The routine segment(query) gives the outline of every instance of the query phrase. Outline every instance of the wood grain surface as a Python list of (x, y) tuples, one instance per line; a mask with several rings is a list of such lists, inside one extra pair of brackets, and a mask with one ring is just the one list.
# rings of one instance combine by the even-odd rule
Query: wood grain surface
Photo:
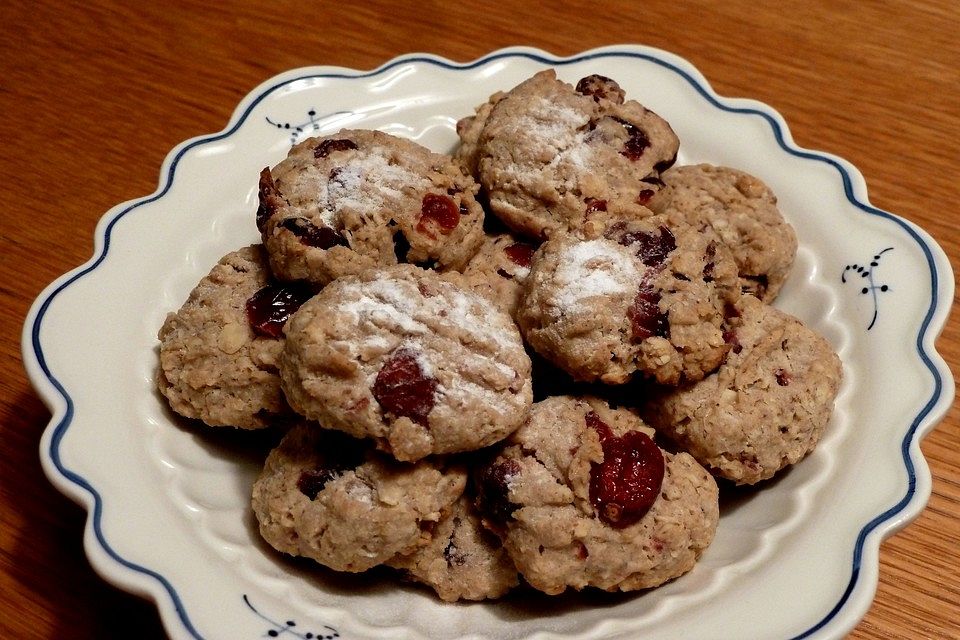
[[(960, 2), (908, 0), (902, 2), (787, 0), (775, 3), (646, 1), (642, 3), (500, 2), (483, 5), (437, 2), (308, 3), (279, 0), (269, 3), (174, 1), (147, 3), (95, 0), (43, 3), (7, 0), (0, 4), (0, 235), (0, 419), (0, 638), (163, 638), (154, 606), (110, 587), (91, 570), (82, 551), (84, 512), (50, 486), (38, 464), (38, 440), (50, 415), (28, 383), (22, 364), (19, 338), (27, 308), (46, 284), (92, 256), (94, 225), (113, 204), (153, 192), (166, 152), (186, 138), (221, 130), (238, 101), (261, 81), (290, 68), (321, 63), (368, 70), (403, 52), (424, 51), (465, 62), (504, 46), (524, 44), (564, 55), (607, 44), (636, 43), (664, 48), (690, 60), (722, 95), (751, 97), (772, 105), (786, 118), (799, 145), (843, 156), (864, 172), (873, 204), (921, 225), (946, 249), (955, 270), (960, 266)], [(955, 406), (921, 446), (933, 472), (933, 496), (920, 518), (882, 544), (879, 588), (873, 605), (852, 638), (960, 638), (960, 414)], [(960, 323), (954, 313), (937, 346), (955, 371), (960, 360)]]

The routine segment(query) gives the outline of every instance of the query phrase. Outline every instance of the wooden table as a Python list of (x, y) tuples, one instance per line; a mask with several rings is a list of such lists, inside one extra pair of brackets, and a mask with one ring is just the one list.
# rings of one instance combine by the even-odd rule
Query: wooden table
[[(46, 284), (92, 255), (93, 229), (100, 215), (116, 203), (153, 192), (163, 156), (184, 138), (220, 130), (243, 94), (278, 71), (314, 63), (369, 69), (399, 54), (420, 49), (464, 62), (504, 46), (526, 43), (564, 56), (605, 44), (642, 43), (673, 51), (694, 63), (721, 94), (757, 98), (782, 112), (800, 146), (824, 150), (848, 159), (865, 174), (873, 203), (918, 223), (943, 245), (956, 269), (960, 264), (957, 209), (960, 199), (960, 5), (954, 1), (832, 2), (791, 0), (766, 4), (735, 0), (723, 2), (547, 3), (500, 2), (482, 9), (451, 3), (310, 3), (279, 0), (259, 8), (236, 1), (136, 3), (101, 0), (42, 3), (7, 0), (0, 6), (0, 166), (3, 251), (0, 255), (0, 413), (3, 431), (0, 437), (0, 638), (162, 638), (154, 607), (107, 585), (91, 571), (80, 547), (84, 512), (52, 488), (40, 471), (36, 446), (50, 414), (29, 386), (21, 365), (19, 337), (27, 307)], [(959, 638), (960, 622), (960, 414), (955, 406), (922, 446), (934, 474), (933, 495), (921, 518), (882, 545), (880, 585), (875, 603), (852, 637), (858, 638)], [(955, 313), (937, 345), (955, 370), (960, 362), (960, 321)]]

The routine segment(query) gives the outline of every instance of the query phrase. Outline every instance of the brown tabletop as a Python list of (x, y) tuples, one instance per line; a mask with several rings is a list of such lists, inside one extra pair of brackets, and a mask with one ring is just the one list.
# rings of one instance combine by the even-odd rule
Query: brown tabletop
[[(108, 0), (50, 3), (7, 0), (0, 5), (0, 198), (3, 250), (0, 256), (0, 415), (3, 429), (0, 439), (0, 638), (148, 638), (164, 636), (152, 605), (110, 587), (90, 569), (81, 546), (84, 512), (52, 488), (40, 470), (37, 443), (50, 415), (28, 383), (21, 363), (20, 332), (29, 305), (47, 283), (92, 256), (94, 226), (113, 204), (153, 192), (165, 154), (185, 138), (221, 130), (239, 99), (262, 81), (286, 69), (317, 64), (369, 69), (407, 51), (427, 51), (458, 61), (469, 61), (501, 47), (523, 43), (564, 56), (604, 44), (637, 43), (663, 48), (689, 59), (722, 95), (756, 98), (780, 110), (800, 146), (828, 151), (852, 162), (865, 175), (873, 204), (919, 224), (943, 246), (956, 270), (960, 263), (957, 209), (960, 197), (960, 7), (955, 1), (837, 2), (789, 0), (773, 3), (727, 2), (559, 3), (496, 2), (484, 7), (436, 2), (309, 3), (280, 0), (259, 6), (235, 1), (131, 3)], [(960, 638), (960, 416), (955, 406), (921, 446), (933, 473), (933, 496), (921, 517), (881, 546), (880, 582), (875, 602), (852, 638)], [(937, 345), (952, 368), (960, 362), (960, 322), (954, 313)]]

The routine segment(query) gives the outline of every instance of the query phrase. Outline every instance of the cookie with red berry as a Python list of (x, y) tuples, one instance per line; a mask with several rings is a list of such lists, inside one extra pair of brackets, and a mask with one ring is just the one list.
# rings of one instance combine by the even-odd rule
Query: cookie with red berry
[(232, 252), (220, 260), (197, 285), (179, 310), (168, 315), (160, 330), (158, 388), (175, 412), (213, 426), (228, 426), (251, 429), (270, 426), (279, 417), (292, 415), (281, 391), (277, 361), (283, 345), (282, 329), (289, 315), (314, 293), (312, 288), (301, 283), (280, 283), (272, 278), (262, 246), (254, 245)]
[(328, 427), (371, 439), (399, 460), (413, 461), (428, 455), (476, 450), (505, 438), (523, 423), (532, 402), (531, 364), (513, 320), (485, 298), (443, 279), (439, 274), (409, 265), (400, 265), (336, 279), (297, 311), (286, 327), (286, 343), (280, 358), (282, 387), (294, 410)]
[(517, 234), (541, 239), (581, 227), (593, 210), (601, 209), (621, 218), (647, 217), (663, 205), (658, 195), (664, 185), (659, 175), (675, 162), (680, 142), (667, 122), (635, 100), (626, 100), (622, 89), (614, 80), (598, 75), (584, 77), (575, 86), (559, 80), (552, 68), (538, 73), (502, 95), (497, 95), (457, 126), (463, 144), (458, 155), (465, 166), (475, 168), (477, 177), (489, 200), (491, 211)]
[(598, 399), (555, 396), (535, 404), (527, 423), (511, 436), (491, 461), (473, 472), (484, 524), (497, 534), (522, 575), (535, 588), (551, 595), (591, 586), (610, 591), (629, 591), (657, 586), (690, 571), (713, 539), (719, 519), (718, 487), (712, 477), (689, 454), (664, 452), (652, 441), (653, 431), (627, 409), (614, 409)]
[(378, 131), (342, 130), (334, 135), (307, 139), (293, 147), (282, 162), (261, 172), (259, 186), (259, 206), (256, 220), (275, 275), (282, 280), (305, 280), (321, 286), (343, 275), (357, 273), (365, 269), (409, 262), (442, 270), (462, 268), (483, 242), (483, 210), (474, 198), (479, 186), (447, 155), (435, 153), (412, 141)]
[(668, 386), (698, 380), (718, 367), (730, 346), (724, 340), (725, 308), (740, 295), (736, 285), (737, 270), (728, 251), (710, 230), (671, 224), (661, 215), (638, 220), (585, 227), (596, 232), (593, 238), (574, 234), (548, 240), (534, 255), (516, 317), (525, 338), (537, 353), (578, 380), (622, 384), (638, 372)]

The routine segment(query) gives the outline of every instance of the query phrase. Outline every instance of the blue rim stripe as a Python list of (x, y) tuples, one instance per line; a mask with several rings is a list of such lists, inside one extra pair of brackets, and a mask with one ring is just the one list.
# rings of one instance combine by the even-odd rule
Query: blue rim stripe
[(60, 443), (74, 416), (73, 400), (49, 369), (44, 356), (39, 335), (43, 319), (53, 299), (66, 288), (99, 266), (109, 252), (111, 231), (119, 220), (136, 208), (161, 199), (171, 188), (177, 167), (182, 157), (195, 147), (224, 139), (236, 132), (259, 103), (275, 91), (293, 82), (319, 78), (362, 79), (382, 74), (399, 65), (413, 63), (424, 63), (452, 70), (470, 70), (502, 58), (524, 58), (548, 65), (566, 65), (605, 57), (625, 57), (651, 62), (680, 75), (712, 105), (726, 112), (761, 116), (769, 123), (780, 147), (790, 155), (827, 164), (836, 169), (842, 177), (845, 194), (849, 202), (867, 214), (883, 218), (900, 226), (920, 247), (928, 264), (931, 280), (931, 301), (915, 342), (922, 361), (934, 378), (934, 392), (912, 422), (901, 443), (901, 452), (908, 475), (908, 490), (901, 500), (866, 524), (859, 533), (853, 552), (851, 577), (845, 590), (835, 606), (816, 624), (790, 640), (808, 638), (825, 627), (843, 609), (858, 584), (864, 547), (868, 536), (907, 507), (916, 493), (916, 473), (909, 449), (921, 424), (939, 402), (943, 392), (943, 378), (922, 345), (939, 304), (939, 275), (931, 249), (912, 226), (897, 216), (859, 201), (853, 193), (853, 183), (847, 169), (839, 162), (824, 155), (799, 149), (787, 144), (780, 122), (765, 111), (747, 107), (735, 107), (724, 104), (687, 71), (652, 54), (611, 49), (560, 59), (525, 51), (502, 51), (468, 63), (456, 63), (432, 57), (414, 56), (397, 58), (370, 72), (308, 74), (271, 85), (254, 98), (233, 126), (221, 133), (199, 138), (185, 145), (174, 157), (168, 169), (164, 185), (160, 192), (132, 203), (114, 216), (104, 229), (102, 251), (91, 264), (76, 273), (50, 292), (39, 308), (31, 330), (32, 344), (40, 369), (66, 402), (66, 412), (54, 429), (50, 447), (51, 458), (59, 472), (68, 480), (87, 491), (94, 498), (93, 521), (94, 533), (103, 550), (120, 565), (156, 579), (167, 592), (185, 629), (196, 639), (202, 638), (192, 622), (177, 591), (164, 576), (148, 568), (124, 559), (108, 544), (101, 527), (103, 500), (98, 491), (82, 477), (66, 468), (60, 457)]

